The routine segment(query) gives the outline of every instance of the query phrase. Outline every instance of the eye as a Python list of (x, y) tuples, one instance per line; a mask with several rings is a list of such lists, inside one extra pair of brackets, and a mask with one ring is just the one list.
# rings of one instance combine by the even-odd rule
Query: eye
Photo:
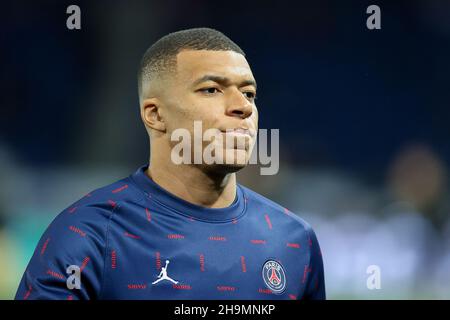
[(247, 92), (243, 92), (244, 96), (245, 94), (247, 98), (251, 100), (255, 100), (256, 98), (256, 93), (252, 92), (253, 91), (249, 91)]
[(205, 88), (198, 90), (201, 92), (207, 94), (214, 94), (219, 92), (219, 90), (217, 88), (213, 87), (208, 87), (210, 88)]

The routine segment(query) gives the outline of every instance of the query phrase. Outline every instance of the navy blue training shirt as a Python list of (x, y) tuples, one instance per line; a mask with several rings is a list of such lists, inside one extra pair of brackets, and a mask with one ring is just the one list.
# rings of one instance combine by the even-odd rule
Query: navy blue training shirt
[(256, 299), (325, 299), (325, 289), (322, 256), (314, 231), (305, 221), (285, 208), (238, 183), (235, 201), (227, 208), (207, 208), (190, 203), (166, 191), (146, 175), (147, 163), (129, 176), (91, 192), (61, 212), (48, 227), (39, 242), (22, 278), (15, 299), (187, 299)]

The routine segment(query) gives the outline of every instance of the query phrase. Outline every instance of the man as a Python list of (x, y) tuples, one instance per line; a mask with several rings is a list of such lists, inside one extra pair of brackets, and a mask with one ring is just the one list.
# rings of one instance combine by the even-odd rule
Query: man
[[(59, 214), (43, 235), (25, 272), (16, 295), (17, 299), (325, 299), (323, 267), (319, 245), (314, 232), (305, 221), (281, 206), (237, 183), (235, 173), (246, 165), (256, 138), (258, 116), (255, 103), (256, 83), (243, 51), (221, 32), (207, 28), (197, 28), (172, 33), (160, 39), (148, 49), (142, 60), (138, 78), (141, 116), (150, 138), (151, 146), (150, 161), (128, 177), (91, 192)], [(173, 151), (176, 144), (171, 135), (181, 129), (195, 135), (195, 121), (201, 121), (202, 130), (216, 129), (219, 133), (213, 143), (216, 162), (176, 163)], [(222, 143), (228, 138), (244, 138), (244, 143), (239, 145)], [(183, 152), (184, 159), (196, 158), (193, 146)], [(201, 141), (201, 152), (206, 149), (205, 143)]]

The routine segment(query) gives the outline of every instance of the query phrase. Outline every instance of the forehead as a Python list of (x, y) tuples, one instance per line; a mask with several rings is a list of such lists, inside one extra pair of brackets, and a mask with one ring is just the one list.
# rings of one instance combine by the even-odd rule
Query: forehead
[(231, 79), (237, 78), (242, 79), (254, 79), (249, 65), (244, 56), (234, 51), (222, 51), (200, 50), (184, 50), (177, 54), (177, 74), (180, 79), (187, 81), (192, 81), (206, 74), (211, 74), (229, 77)]

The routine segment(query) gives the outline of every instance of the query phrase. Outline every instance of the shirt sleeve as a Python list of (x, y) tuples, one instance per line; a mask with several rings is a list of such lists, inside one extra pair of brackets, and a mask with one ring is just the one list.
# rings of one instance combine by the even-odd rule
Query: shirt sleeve
[(319, 243), (316, 236), (315, 232), (310, 227), (309, 232), (309, 239), (308, 239), (311, 252), (310, 259), (309, 270), (307, 270), (309, 274), (307, 285), (303, 299), (308, 300), (325, 300), (326, 298), (325, 286), (324, 273), (324, 269), (322, 255)]
[(54, 219), (41, 238), (24, 273), (15, 296), (15, 300), (76, 300), (99, 299), (101, 295), (107, 232), (111, 211), (105, 206), (86, 206), (78, 208), (74, 206), (63, 211)]

